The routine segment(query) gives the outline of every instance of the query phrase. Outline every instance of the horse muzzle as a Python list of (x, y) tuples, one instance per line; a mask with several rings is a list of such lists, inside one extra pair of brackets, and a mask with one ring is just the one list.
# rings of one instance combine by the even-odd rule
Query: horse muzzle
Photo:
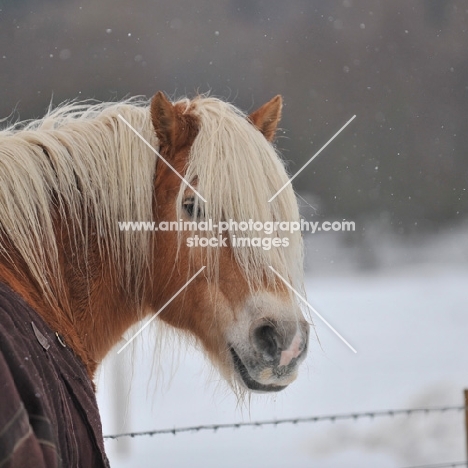
[(296, 379), (299, 365), (306, 357), (308, 344), (309, 326), (305, 321), (301, 320), (288, 321), (263, 318), (254, 322), (250, 328), (247, 343), (243, 344), (230, 344), (230, 352), (234, 368), (239, 381), (250, 390), (256, 392), (277, 392), (286, 388), (290, 383)]

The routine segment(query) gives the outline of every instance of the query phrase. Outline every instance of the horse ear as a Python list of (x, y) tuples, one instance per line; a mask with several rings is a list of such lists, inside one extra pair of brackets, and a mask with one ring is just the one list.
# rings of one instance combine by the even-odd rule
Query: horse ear
[(150, 109), (151, 120), (161, 145), (166, 146), (170, 146), (174, 143), (176, 120), (176, 113), (173, 105), (160, 90), (152, 99)]
[(282, 97), (278, 95), (251, 114), (250, 113), (249, 119), (253, 124), (265, 137), (270, 142), (274, 139), (276, 132), (278, 123), (281, 117), (282, 103)]

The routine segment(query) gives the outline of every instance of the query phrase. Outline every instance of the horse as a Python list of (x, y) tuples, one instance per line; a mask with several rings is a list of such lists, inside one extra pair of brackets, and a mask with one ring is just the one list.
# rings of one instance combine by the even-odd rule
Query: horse
[[(4, 397), (0, 411), (0, 467), (37, 467), (108, 466), (92, 379), (100, 362), (132, 326), (149, 317), (196, 341), (235, 392), (280, 392), (294, 381), (307, 352), (309, 328), (291, 288), (303, 291), (303, 250), (300, 232), (283, 232), (277, 224), (300, 220), (297, 202), (284, 165), (274, 143), (283, 106), (279, 95), (248, 115), (228, 102), (206, 95), (171, 101), (160, 91), (149, 100), (139, 97), (111, 103), (70, 101), (49, 110), (42, 119), (11, 124), (0, 133), (0, 371)], [(241, 232), (216, 229), (223, 221), (247, 225), (249, 220), (275, 226), (270, 237), (279, 241), (270, 248), (259, 242), (269, 236), (251, 226)], [(189, 230), (121, 229), (120, 223), (149, 221), (191, 225)], [(219, 241), (217, 245), (191, 246), (195, 234)], [(212, 227), (201, 230), (201, 223)], [(240, 236), (247, 242), (238, 245)], [(282, 187), (281, 193), (269, 200)]]

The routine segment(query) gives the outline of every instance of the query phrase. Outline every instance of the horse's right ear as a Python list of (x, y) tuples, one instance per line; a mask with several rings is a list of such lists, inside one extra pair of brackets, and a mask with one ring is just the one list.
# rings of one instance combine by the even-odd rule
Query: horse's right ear
[(160, 90), (152, 99), (150, 108), (151, 120), (160, 143), (163, 146), (170, 146), (174, 143), (176, 122), (176, 114), (174, 106)]
[(278, 94), (270, 101), (262, 106), (254, 112), (250, 114), (249, 119), (253, 124), (265, 137), (270, 143), (274, 139), (279, 121), (281, 117), (282, 105), (282, 97)]

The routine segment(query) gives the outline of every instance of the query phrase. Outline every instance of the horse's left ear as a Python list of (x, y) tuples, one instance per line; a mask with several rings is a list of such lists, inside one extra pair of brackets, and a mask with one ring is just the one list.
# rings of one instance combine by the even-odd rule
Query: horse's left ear
[(249, 115), (249, 119), (253, 124), (265, 137), (270, 142), (274, 139), (276, 132), (278, 123), (281, 117), (282, 103), (282, 97), (278, 95), (271, 100)]
[(173, 145), (175, 136), (176, 116), (176, 112), (174, 106), (160, 90), (152, 99), (150, 109), (152, 123), (161, 145), (165, 146), (169, 146)]

